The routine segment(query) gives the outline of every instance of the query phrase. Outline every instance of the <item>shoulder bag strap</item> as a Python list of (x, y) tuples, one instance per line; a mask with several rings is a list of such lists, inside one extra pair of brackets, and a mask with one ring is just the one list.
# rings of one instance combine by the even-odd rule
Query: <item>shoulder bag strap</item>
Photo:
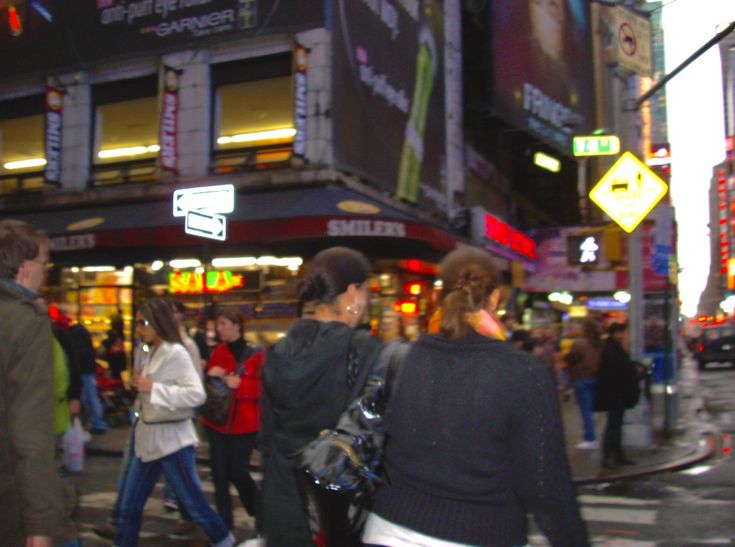
[(385, 393), (384, 397), (386, 401), (390, 398), (391, 392), (395, 391), (404, 364), (411, 345), (408, 341), (399, 340), (390, 343), (385, 347), (379, 359), (386, 361), (384, 365), (385, 373)]
[(370, 367), (366, 366), (360, 367), (360, 348), (371, 335), (369, 331), (362, 329), (355, 329), (350, 338), (348, 346), (346, 376), (347, 374), (347, 385), (350, 390), (350, 396), (348, 400), (350, 401), (357, 397), (361, 391), (367, 380), (370, 372)]

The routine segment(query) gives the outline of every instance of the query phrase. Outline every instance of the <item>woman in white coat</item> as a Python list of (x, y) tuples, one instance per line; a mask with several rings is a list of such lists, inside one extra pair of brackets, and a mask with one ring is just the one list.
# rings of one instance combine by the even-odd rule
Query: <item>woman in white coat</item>
[(136, 317), (136, 331), (141, 340), (152, 348), (150, 357), (140, 374), (135, 376), (135, 385), (139, 393), (136, 405), (139, 416), (134, 426), (134, 448), (121, 495), (120, 512), (115, 542), (118, 547), (137, 546), (144, 506), (162, 472), (193, 520), (199, 524), (215, 547), (229, 547), (234, 544), (234, 538), (217, 513), (209, 506), (201, 487), (195, 463), (195, 449), (198, 441), (192, 420), (195, 408), (203, 403), (206, 396), (198, 373), (188, 353), (182, 344), (177, 326), (168, 304), (160, 299), (152, 299), (142, 306)]

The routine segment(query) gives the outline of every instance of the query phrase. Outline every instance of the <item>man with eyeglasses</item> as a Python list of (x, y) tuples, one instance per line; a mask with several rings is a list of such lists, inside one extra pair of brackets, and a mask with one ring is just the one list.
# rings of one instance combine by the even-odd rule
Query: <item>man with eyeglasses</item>
[(46, 547), (54, 545), (53, 537), (60, 533), (65, 515), (63, 487), (55, 465), (53, 422), (54, 388), (51, 325), (46, 308), (34, 302), (44, 281), (49, 257), (48, 241), (44, 235), (28, 223), (13, 220), (0, 220), (0, 417), (0, 499), (0, 546)]

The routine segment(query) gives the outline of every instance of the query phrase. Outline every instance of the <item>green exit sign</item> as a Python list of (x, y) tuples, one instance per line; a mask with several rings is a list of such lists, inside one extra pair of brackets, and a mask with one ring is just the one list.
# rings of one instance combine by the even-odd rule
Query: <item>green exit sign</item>
[(573, 156), (579, 156), (614, 155), (620, 153), (620, 141), (618, 137), (613, 135), (603, 135), (599, 136), (578, 136), (573, 138)]

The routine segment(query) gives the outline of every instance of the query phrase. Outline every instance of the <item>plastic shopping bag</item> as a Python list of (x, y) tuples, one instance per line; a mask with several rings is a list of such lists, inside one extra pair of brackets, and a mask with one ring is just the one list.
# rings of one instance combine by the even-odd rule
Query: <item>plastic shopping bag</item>
[(80, 420), (77, 416), (63, 436), (63, 462), (68, 471), (77, 472), (82, 471), (84, 466), (85, 441), (86, 435)]

